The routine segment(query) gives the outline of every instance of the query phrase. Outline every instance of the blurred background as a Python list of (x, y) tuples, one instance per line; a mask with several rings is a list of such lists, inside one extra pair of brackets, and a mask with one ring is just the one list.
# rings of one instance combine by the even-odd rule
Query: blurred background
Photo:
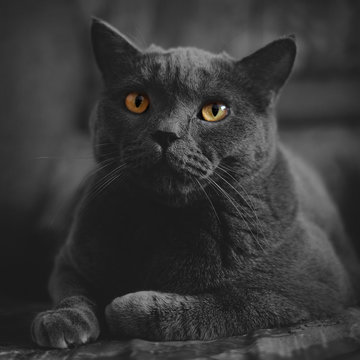
[[(64, 239), (71, 214), (69, 200), (92, 164), (87, 121), (97, 96), (101, 90), (101, 84), (91, 51), (89, 36), (90, 17), (94, 15), (110, 22), (143, 48), (154, 42), (162, 47), (196, 46), (215, 52), (225, 51), (239, 59), (280, 36), (292, 33), (296, 34), (299, 50), (294, 73), (277, 106), (281, 127), (296, 134), (306, 129), (317, 128), (316, 134), (325, 133), (329, 142), (342, 135), (343, 131), (357, 131), (360, 117), (360, 0), (322, 0), (316, 1), (294, 0), (184, 0), (180, 1), (162, 0), (51, 0), (1, 0), (0, 5), (0, 228), (0, 297), (18, 297), (35, 300), (46, 298), (46, 283), (56, 248)], [(313, 137), (320, 147), (323, 138)]]

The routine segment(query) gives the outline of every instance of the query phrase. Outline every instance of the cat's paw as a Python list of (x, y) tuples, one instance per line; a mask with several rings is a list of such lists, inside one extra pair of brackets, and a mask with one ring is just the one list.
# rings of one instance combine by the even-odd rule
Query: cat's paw
[(219, 307), (212, 296), (199, 296), (183, 295), (172, 293), (164, 293), (153, 291), (139, 291), (141, 292), (130, 293), (114, 299), (106, 308), (105, 312), (107, 324), (111, 335), (116, 338), (120, 338), (125, 336), (133, 338), (140, 338), (155, 341), (211, 340), (220, 337), (235, 335), (231, 327), (227, 328), (223, 317), (223, 313), (219, 311)]
[(32, 326), (32, 338), (37, 344), (44, 347), (63, 348), (71, 347), (87, 343), (95, 340), (99, 337), (100, 330), (98, 321), (95, 315), (91, 310), (84, 308), (65, 308), (46, 311), (38, 314), (33, 321)]
[(166, 296), (162, 296), (161, 293), (150, 291), (141, 291), (134, 293), (130, 293), (120, 297), (116, 298), (107, 306), (105, 311), (107, 324), (112, 336), (119, 337), (123, 336), (143, 338), (150, 340), (163, 340), (159, 330), (159, 325), (157, 320), (159, 320), (159, 312), (161, 309)]

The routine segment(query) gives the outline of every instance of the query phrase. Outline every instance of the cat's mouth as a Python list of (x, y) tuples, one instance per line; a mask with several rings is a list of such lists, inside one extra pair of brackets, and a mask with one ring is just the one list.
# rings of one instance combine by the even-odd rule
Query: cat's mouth
[(184, 142), (179, 141), (174, 144), (165, 150), (153, 145), (150, 151), (146, 151), (146, 156), (142, 156), (140, 161), (132, 163), (130, 167), (133, 180), (141, 187), (150, 190), (153, 194), (170, 202), (177, 198), (176, 202), (187, 201), (197, 195), (206, 184), (207, 180), (214, 172), (214, 166), (210, 160), (202, 154), (200, 150), (192, 148)]
[(207, 177), (211, 175), (211, 172), (196, 165), (191, 163), (185, 163), (180, 159), (172, 158), (165, 155), (160, 159), (146, 168), (138, 169), (133, 173), (134, 179), (140, 186), (149, 190), (161, 201), (176, 206), (181, 206), (198, 197), (198, 194)]
[(211, 168), (198, 163), (195, 158), (190, 159), (187, 157), (180, 158), (167, 151), (148, 171), (148, 175), (149, 183), (147, 184), (152, 190), (157, 198), (161, 201), (174, 206), (183, 206), (196, 199), (201, 195), (207, 179), (213, 172)]
[(184, 171), (181, 167), (175, 164), (170, 162), (163, 158), (151, 168), (150, 172), (152, 176), (156, 177), (157, 181), (162, 182), (170, 182), (179, 184), (183, 185), (187, 185), (194, 181), (194, 178), (198, 177), (188, 171)]
[(162, 165), (168, 168), (182, 178), (191, 178), (202, 179), (206, 178), (211, 175), (212, 171), (212, 167), (210, 166), (202, 160), (197, 159), (194, 155), (188, 156), (190, 155), (180, 158), (169, 152), (167, 152), (164, 156), (161, 162), (165, 165)]

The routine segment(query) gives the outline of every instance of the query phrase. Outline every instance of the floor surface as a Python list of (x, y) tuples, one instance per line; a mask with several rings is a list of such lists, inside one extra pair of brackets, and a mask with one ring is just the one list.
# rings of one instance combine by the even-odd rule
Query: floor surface
[(262, 359), (266, 360), (279, 359), (334, 359), (360, 360), (360, 309), (350, 309), (343, 316), (333, 320), (311, 323), (283, 329), (260, 330), (251, 334), (205, 342), (198, 341), (176, 342), (152, 342), (136, 339), (126, 341), (102, 340), (95, 343), (68, 350), (62, 350), (42, 349), (31, 343), (28, 329), (32, 318), (37, 311), (44, 309), (45, 304), (3, 306), (0, 310), (0, 359), (52, 359), (56, 360), (75, 359), (129, 359), (150, 360), (177, 359), (181, 360), (194, 359), (234, 359), (238, 360), (247, 359), (251, 360)]

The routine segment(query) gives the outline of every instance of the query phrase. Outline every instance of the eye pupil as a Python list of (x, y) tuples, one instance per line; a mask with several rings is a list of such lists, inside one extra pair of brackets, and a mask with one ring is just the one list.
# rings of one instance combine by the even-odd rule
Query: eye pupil
[(213, 104), (212, 107), (212, 113), (214, 117), (216, 117), (219, 111), (219, 105), (217, 104)]
[(139, 105), (141, 105), (143, 101), (143, 97), (142, 95), (138, 95), (137, 97), (136, 95), (135, 101), (135, 105), (137, 108), (141, 106)]

